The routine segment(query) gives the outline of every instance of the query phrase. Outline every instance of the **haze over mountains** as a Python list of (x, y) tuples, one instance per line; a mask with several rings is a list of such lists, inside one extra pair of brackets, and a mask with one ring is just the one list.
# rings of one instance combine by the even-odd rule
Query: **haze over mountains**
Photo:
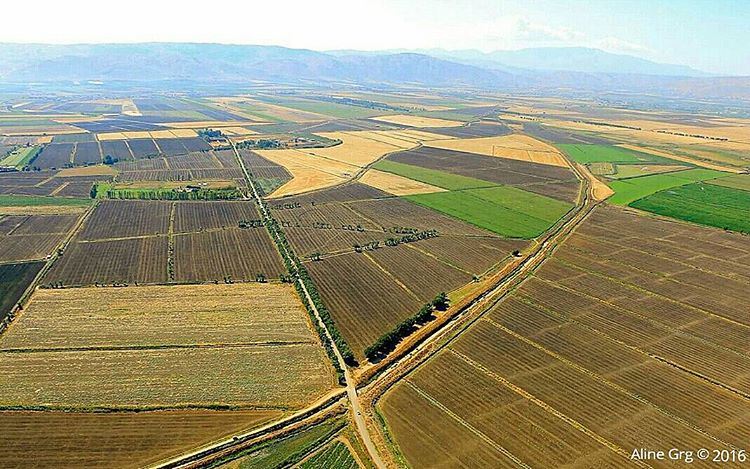
[(370, 52), (346, 50), (325, 52), (270, 46), (182, 43), (143, 43), (139, 44), (80, 44), (76, 45), (0, 44), (0, 83), (105, 81), (149, 81), (182, 80), (205, 82), (246, 82), (250, 80), (264, 80), (283, 83), (316, 82), (345, 82), (373, 85), (391, 85), (464, 86), (496, 90), (537, 90), (566, 89), (594, 91), (639, 92), (701, 97), (750, 99), (747, 77), (715, 77), (683, 65), (663, 64), (636, 57), (587, 48), (540, 48), (485, 53), (473, 50), (454, 51), (436, 50)]

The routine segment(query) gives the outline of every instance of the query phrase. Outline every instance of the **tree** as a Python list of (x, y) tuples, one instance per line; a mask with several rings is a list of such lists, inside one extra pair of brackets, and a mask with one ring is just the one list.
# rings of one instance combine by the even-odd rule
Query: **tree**
[(449, 300), (445, 292), (440, 292), (435, 298), (432, 302), (432, 306), (436, 309), (441, 311), (445, 311), (449, 304)]

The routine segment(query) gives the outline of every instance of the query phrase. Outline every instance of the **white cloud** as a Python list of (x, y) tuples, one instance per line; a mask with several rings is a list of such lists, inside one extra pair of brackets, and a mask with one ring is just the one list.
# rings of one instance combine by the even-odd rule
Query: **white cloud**
[(594, 47), (602, 49), (606, 51), (618, 53), (635, 54), (649, 54), (654, 52), (652, 49), (637, 43), (609, 36), (593, 42)]

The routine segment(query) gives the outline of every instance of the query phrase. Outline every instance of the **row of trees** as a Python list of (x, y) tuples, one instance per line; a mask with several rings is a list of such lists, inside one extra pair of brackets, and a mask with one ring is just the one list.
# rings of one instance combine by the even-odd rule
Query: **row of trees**
[[(323, 303), (319, 293), (307, 271), (294, 253), (277, 221), (270, 214), (266, 226), (281, 252), (286, 254), (283, 259), (288, 272), (287, 281), (293, 282), (306, 308), (337, 373), (340, 384), (345, 384), (343, 370), (339, 367), (337, 359), (324, 331), (318, 323), (313, 311), (314, 306), (346, 363), (351, 366), (356, 366), (357, 362), (350, 347), (337, 328), (329, 311)], [(299, 282), (294, 282), (295, 277), (300, 280), (309, 294), (313, 304), (310, 305)], [(267, 206), (263, 210), (269, 213)]]
[(436, 310), (444, 311), (448, 307), (449, 301), (445, 292), (440, 292), (433, 300), (433, 301), (422, 306), (418, 312), (401, 322), (393, 329), (385, 333), (374, 343), (366, 348), (364, 352), (365, 356), (372, 362), (383, 358), (395, 348), (399, 342), (416, 330), (416, 326), (424, 324), (433, 319), (433, 312)]

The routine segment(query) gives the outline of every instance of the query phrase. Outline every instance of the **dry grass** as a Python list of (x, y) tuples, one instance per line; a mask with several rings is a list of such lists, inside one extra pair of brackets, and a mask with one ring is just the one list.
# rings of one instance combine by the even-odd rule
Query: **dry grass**
[(141, 408), (145, 406), (230, 405), (264, 407), (300, 407), (324, 394), (334, 385), (333, 373), (323, 350), (308, 324), (308, 319), (291, 286), (279, 284), (212, 285), (37, 290), (28, 308), (3, 335), (0, 344), (0, 406), (47, 406)]
[(474, 153), (483, 155), (524, 161), (561, 167), (568, 167), (567, 161), (555, 148), (545, 143), (525, 135), (512, 134), (507, 136), (444, 140), (427, 142), (426, 145), (437, 148)]
[(401, 114), (399, 115), (393, 115), (373, 117), (371, 119), (393, 124), (414, 127), (426, 128), (435, 127), (457, 127), (465, 124), (462, 122), (451, 120), (410, 115)]
[(145, 131), (128, 131), (126, 132), (122, 132), (122, 134), (127, 137), (125, 138), (132, 139), (147, 139), (151, 138), (150, 133), (151, 132)]
[(55, 176), (58, 177), (93, 176), (113, 176), (117, 174), (117, 172), (112, 166), (106, 165), (95, 165), (93, 166), (89, 166), (70, 168), (66, 168), (59, 171)]
[(370, 169), (360, 178), (360, 182), (392, 194), (398, 196), (421, 194), (445, 191), (444, 189), (400, 176), (391, 173)]
[(326, 138), (342, 140), (342, 144), (326, 148), (320, 148), (305, 150), (300, 150), (309, 154), (339, 161), (346, 164), (363, 167), (375, 161), (387, 153), (399, 150), (407, 144), (406, 148), (410, 148), (417, 145), (404, 143), (401, 147), (396, 145), (373, 140), (359, 136), (357, 132), (327, 132), (318, 134)]

